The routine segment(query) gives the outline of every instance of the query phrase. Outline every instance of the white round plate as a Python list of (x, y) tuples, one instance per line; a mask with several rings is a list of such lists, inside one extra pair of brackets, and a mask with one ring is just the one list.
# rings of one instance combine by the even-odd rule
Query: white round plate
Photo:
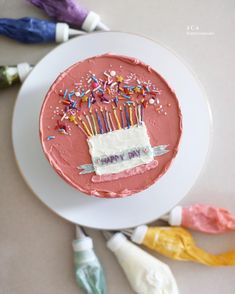
[[(94, 33), (79, 37), (57, 47), (41, 60), (35, 67), (22, 86), (15, 104), (13, 120), (13, 142), (16, 158), (20, 169), (27, 183), (38, 197), (50, 208), (60, 216), (74, 223), (98, 229), (118, 229), (131, 227), (150, 222), (155, 220), (168, 211), (185, 196), (196, 180), (203, 166), (209, 146), (210, 125), (211, 121), (209, 108), (203, 92), (195, 78), (186, 66), (169, 50), (151, 40), (132, 34), (117, 32), (106, 32), (104, 33)], [(84, 195), (69, 185), (55, 173), (49, 164), (42, 150), (39, 137), (39, 119), (40, 109), (46, 93), (58, 74), (77, 61), (99, 54), (108, 52), (135, 57), (150, 65), (161, 74), (175, 91), (179, 101), (183, 117), (183, 133), (178, 154), (167, 172), (152, 186), (146, 190), (135, 195), (121, 199), (102, 199), (91, 196)]]

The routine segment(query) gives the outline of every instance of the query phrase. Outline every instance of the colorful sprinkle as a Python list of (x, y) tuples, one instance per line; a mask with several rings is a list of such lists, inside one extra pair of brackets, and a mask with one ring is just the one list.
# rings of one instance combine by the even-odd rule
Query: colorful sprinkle
[[(52, 119), (56, 119), (59, 117), (59, 123), (57, 122), (56, 130), (62, 134), (71, 135), (70, 123), (67, 127), (61, 122), (65, 121), (77, 125), (84, 133), (88, 137), (123, 128), (132, 126), (136, 123), (139, 124), (143, 121), (144, 109), (149, 105), (154, 105), (157, 113), (166, 115), (165, 107), (171, 107), (170, 103), (164, 104), (164, 109), (158, 98), (160, 92), (157, 88), (150, 80), (146, 81), (137, 78), (136, 74), (130, 73), (124, 76), (120, 75), (113, 65), (110, 64), (110, 67), (104, 72), (102, 77), (98, 78), (90, 71), (74, 84), (72, 89), (62, 89), (58, 91), (60, 107), (54, 108)], [(109, 103), (112, 108), (104, 109), (100, 106)], [(94, 114), (91, 109), (95, 104), (98, 104)], [(84, 120), (78, 115), (81, 110), (84, 115)], [(137, 98), (139, 102), (134, 102)], [(87, 113), (83, 111), (88, 109)], [(49, 141), (51, 136), (47, 137)], [(53, 135), (51, 139), (55, 139)]]
[(127, 99), (130, 99), (130, 96), (123, 94), (121, 96)]
[(48, 141), (55, 139), (55, 136), (48, 136), (47, 138), (47, 142)]
[(66, 98), (68, 91), (68, 89), (66, 89), (64, 93), (63, 98)]
[(88, 95), (87, 97), (86, 95), (82, 97), (82, 102), (87, 102), (88, 100)]
[(113, 78), (114, 77), (116, 76), (116, 73), (113, 69), (111, 72), (110, 70), (110, 74)]
[(91, 98), (89, 96), (87, 103), (88, 101), (88, 108), (92, 107), (91, 106)]
[(124, 81), (124, 78), (121, 76), (116, 76), (117, 79), (118, 80), (116, 81), (120, 83)]
[(149, 99), (149, 104), (152, 105), (155, 103), (155, 100), (152, 98)]

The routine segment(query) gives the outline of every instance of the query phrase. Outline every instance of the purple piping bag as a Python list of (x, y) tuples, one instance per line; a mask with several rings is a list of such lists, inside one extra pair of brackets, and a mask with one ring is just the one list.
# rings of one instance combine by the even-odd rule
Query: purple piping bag
[(106, 25), (101, 22), (99, 15), (92, 11), (88, 11), (87, 9), (83, 7), (74, 0), (26, 0), (39, 8), (43, 9), (49, 16), (58, 21), (61, 21), (69, 24), (73, 27), (80, 28), (85, 31), (90, 32), (96, 30), (109, 30)]

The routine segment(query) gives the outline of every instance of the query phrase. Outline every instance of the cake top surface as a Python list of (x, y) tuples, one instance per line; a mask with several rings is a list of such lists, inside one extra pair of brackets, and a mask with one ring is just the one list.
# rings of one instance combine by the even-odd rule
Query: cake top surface
[(41, 110), (40, 121), (40, 134), (43, 149), (50, 163), (58, 174), (64, 178), (67, 182), (84, 193), (101, 197), (121, 197), (130, 195), (145, 189), (155, 182), (168, 168), (177, 151), (182, 130), (181, 113), (176, 95), (161, 76), (149, 66), (133, 58), (111, 54), (107, 54), (86, 59), (75, 64), (61, 74), (53, 84), (47, 94)]

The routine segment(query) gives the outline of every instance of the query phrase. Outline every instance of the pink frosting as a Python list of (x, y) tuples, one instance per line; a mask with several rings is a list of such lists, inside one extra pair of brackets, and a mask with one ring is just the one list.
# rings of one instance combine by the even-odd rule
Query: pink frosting
[[(154, 183), (166, 172), (177, 152), (182, 130), (182, 122), (180, 108), (175, 94), (163, 78), (154, 70), (140, 61), (133, 58), (109, 54), (93, 57), (77, 63), (73, 65), (58, 77), (49, 90), (42, 106), (40, 118), (40, 134), (43, 150), (51, 165), (55, 170), (65, 181), (86, 194), (101, 197), (124, 197), (143, 190), (147, 188)], [(83, 175), (79, 174), (78, 166), (81, 165), (91, 163), (91, 159), (85, 134), (73, 123), (66, 122), (69, 126), (71, 135), (58, 134), (58, 130), (55, 129), (57, 119), (54, 112), (56, 108), (59, 110), (65, 106), (60, 103), (59, 91), (67, 89), (72, 90), (75, 83), (87, 74), (89, 70), (96, 75), (97, 78), (104, 77), (103, 72), (111, 70), (115, 70), (118, 75), (125, 76), (133, 72), (140, 79), (149, 80), (156, 85), (161, 92), (158, 98), (166, 110), (167, 115), (157, 113), (156, 106), (149, 105), (144, 111), (144, 119), (150, 139), (151, 146), (155, 146), (163, 144), (168, 144), (169, 152), (157, 158), (159, 164), (153, 168), (147, 170), (143, 173), (136, 173), (128, 177), (123, 177), (115, 180), (115, 175), (112, 181), (98, 181), (93, 179), (99, 179), (92, 173)], [(108, 104), (104, 105), (98, 100), (94, 107), (102, 106), (111, 109), (112, 105)], [(81, 115), (83, 111), (88, 110), (86, 105), (83, 105)], [(54, 140), (47, 140), (48, 136), (55, 136)], [(138, 99), (135, 96), (133, 100)]]
[(183, 208), (182, 223), (183, 226), (189, 228), (199, 231), (214, 234), (222, 233), (228, 231), (235, 231), (235, 216), (231, 214), (228, 210), (222, 208), (218, 208), (207, 205), (197, 204), (189, 207)]

